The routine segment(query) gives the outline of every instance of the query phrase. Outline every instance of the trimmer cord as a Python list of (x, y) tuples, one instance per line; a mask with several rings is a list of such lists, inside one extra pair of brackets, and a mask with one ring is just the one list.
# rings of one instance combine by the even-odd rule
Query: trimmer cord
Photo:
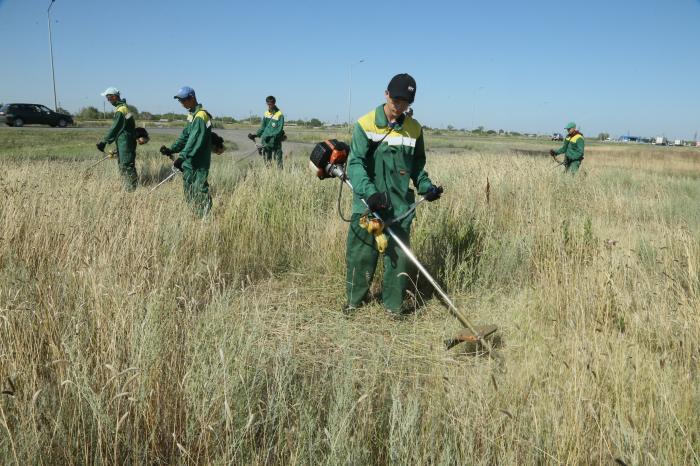
[(344, 222), (349, 223), (351, 222), (351, 219), (346, 219), (343, 214), (342, 212), (341, 205), (342, 194), (344, 183), (341, 181), (339, 188), (338, 198), (337, 203), (337, 207), (338, 213), (340, 217)]

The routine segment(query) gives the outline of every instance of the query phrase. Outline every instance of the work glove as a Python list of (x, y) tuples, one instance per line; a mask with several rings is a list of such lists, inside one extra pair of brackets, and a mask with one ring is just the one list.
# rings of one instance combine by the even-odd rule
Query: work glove
[(170, 157), (173, 155), (173, 151), (169, 148), (164, 145), (160, 147), (160, 153), (165, 156)]
[(551, 149), (550, 149), (549, 153), (551, 157), (556, 157), (557, 154), (556, 154), (555, 150)]
[(441, 195), (444, 191), (442, 186), (437, 186), (433, 184), (424, 195), (424, 198), (429, 202), (435, 201), (441, 197)]
[(97, 149), (101, 152), (104, 152), (105, 146), (106, 148), (106, 143), (104, 142), (100, 142), (96, 144)]
[(371, 195), (367, 200), (367, 204), (370, 211), (375, 212), (384, 209), (390, 209), (392, 205), (391, 206), (391, 201), (388, 193), (384, 192), (378, 192)]
[(182, 165), (184, 160), (180, 157), (178, 157), (173, 163), (174, 168), (182, 172), (183, 170)]
[(255, 141), (255, 140), (257, 136), (255, 134), (251, 133), (249, 133), (247, 137), (251, 140), (254, 141)]

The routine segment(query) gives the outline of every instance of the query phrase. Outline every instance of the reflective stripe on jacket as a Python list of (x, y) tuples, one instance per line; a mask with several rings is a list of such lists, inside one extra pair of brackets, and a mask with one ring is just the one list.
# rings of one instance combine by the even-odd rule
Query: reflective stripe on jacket
[(584, 151), (585, 143), (582, 133), (577, 132), (572, 136), (567, 136), (564, 141), (563, 146), (559, 149), (554, 152), (557, 154), (565, 154), (566, 159), (571, 160), (581, 160), (584, 156)]
[(201, 168), (209, 169), (211, 161), (211, 136), (212, 124), (211, 115), (199, 104), (190, 111), (187, 120), (188, 122), (178, 138), (170, 148), (173, 152), (179, 153), (179, 157), (183, 158), (183, 165), (194, 169)]
[[(415, 200), (415, 194), (408, 183), (412, 182), (418, 193), (424, 194), (433, 184), (424, 168), (426, 161), (422, 128), (420, 124), (408, 115), (401, 124), (390, 128), (382, 104), (359, 119), (354, 127), (348, 164), (348, 175), (354, 188), (353, 213), (361, 213), (367, 210), (360, 198), (366, 199), (376, 192), (388, 192), (391, 198), (392, 208), (388, 213), (392, 217), (402, 215)], [(410, 215), (403, 221), (410, 223), (414, 215)]]

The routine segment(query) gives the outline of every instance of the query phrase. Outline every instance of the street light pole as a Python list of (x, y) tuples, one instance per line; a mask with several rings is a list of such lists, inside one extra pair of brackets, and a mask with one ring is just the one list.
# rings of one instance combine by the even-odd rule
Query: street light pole
[(51, 0), (48, 7), (47, 12), (47, 16), (49, 35), (50, 48), (51, 66), (53, 87), (54, 101), (54, 110), (58, 111), (57, 99), (56, 90), (55, 76), (54, 65), (53, 51), (52, 42), (52, 35), (51, 24), (50, 11), (53, 4), (56, 0)]
[(484, 89), (484, 86), (480, 86), (479, 88), (474, 90), (473, 95), (473, 104), (472, 125), (472, 132), (474, 129), (475, 120), (477, 104), (476, 101), (476, 97), (478, 92)]
[(364, 62), (364, 59), (360, 59), (359, 61), (355, 63), (351, 63), (349, 66), (349, 92), (348, 115), (348, 127), (350, 127), (352, 122), (351, 117), (352, 94), (351, 88), (352, 86), (352, 69), (353, 65), (359, 64)]

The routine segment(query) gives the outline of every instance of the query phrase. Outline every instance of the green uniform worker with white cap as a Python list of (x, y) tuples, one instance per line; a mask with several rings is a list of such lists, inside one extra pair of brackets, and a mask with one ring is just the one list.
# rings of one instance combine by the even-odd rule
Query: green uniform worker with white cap
[[(415, 99), (416, 81), (409, 74), (399, 74), (392, 78), (385, 92), (386, 103), (380, 105), (359, 119), (354, 127), (348, 164), (347, 173), (354, 190), (352, 217), (347, 239), (346, 260), (346, 280), (347, 302), (343, 312), (350, 313), (365, 301), (380, 254), (379, 249), (384, 249), (384, 269), (382, 299), (384, 307), (394, 316), (400, 316), (404, 312), (403, 301), (408, 284), (409, 260), (395, 242), (389, 236), (388, 243), (382, 244), (376, 234), (372, 233), (371, 220), (362, 198), (366, 201), (370, 211), (378, 212), (385, 221), (399, 217), (408, 212), (415, 199), (414, 191), (408, 186), (411, 181), (418, 192), (430, 201), (439, 199), (443, 191), (442, 187), (434, 185), (425, 170), (426, 158), (421, 124), (404, 113)], [(408, 246), (411, 223), (414, 217), (412, 213), (390, 227)]]
[(281, 111), (276, 105), (276, 98), (273, 96), (267, 96), (266, 101), (268, 109), (265, 113), (260, 126), (256, 133), (251, 133), (247, 136), (254, 141), (256, 137), (261, 137), (262, 147), (262, 154), (266, 162), (270, 164), (274, 158), (279, 168), (282, 168), (283, 162), (282, 141), (284, 137), (284, 116)]
[(171, 158), (175, 153), (179, 153), (179, 157), (173, 163), (174, 167), (183, 172), (183, 187), (186, 201), (190, 204), (197, 216), (202, 217), (210, 211), (212, 202), (209, 190), (208, 177), (211, 160), (212, 145), (211, 138), (212, 117), (197, 101), (195, 91), (191, 87), (185, 86), (180, 89), (174, 97), (189, 111), (188, 122), (178, 138), (169, 148), (162, 146), (159, 152)]
[(565, 128), (568, 133), (565, 139), (562, 147), (557, 150), (550, 150), (550, 155), (554, 157), (559, 154), (566, 154), (563, 163), (565, 167), (565, 171), (571, 173), (572, 175), (577, 173), (584, 158), (584, 152), (585, 142), (583, 136), (576, 128), (576, 123), (570, 121)]
[(103, 140), (96, 144), (99, 151), (104, 152), (106, 145), (116, 141), (118, 156), (118, 163), (119, 169), (122, 179), (124, 191), (133, 192), (136, 188), (138, 179), (135, 164), (137, 139), (135, 129), (135, 116), (130, 111), (127, 106), (126, 100), (120, 97), (120, 91), (114, 87), (110, 87), (101, 94), (116, 108), (114, 113), (112, 125)]

